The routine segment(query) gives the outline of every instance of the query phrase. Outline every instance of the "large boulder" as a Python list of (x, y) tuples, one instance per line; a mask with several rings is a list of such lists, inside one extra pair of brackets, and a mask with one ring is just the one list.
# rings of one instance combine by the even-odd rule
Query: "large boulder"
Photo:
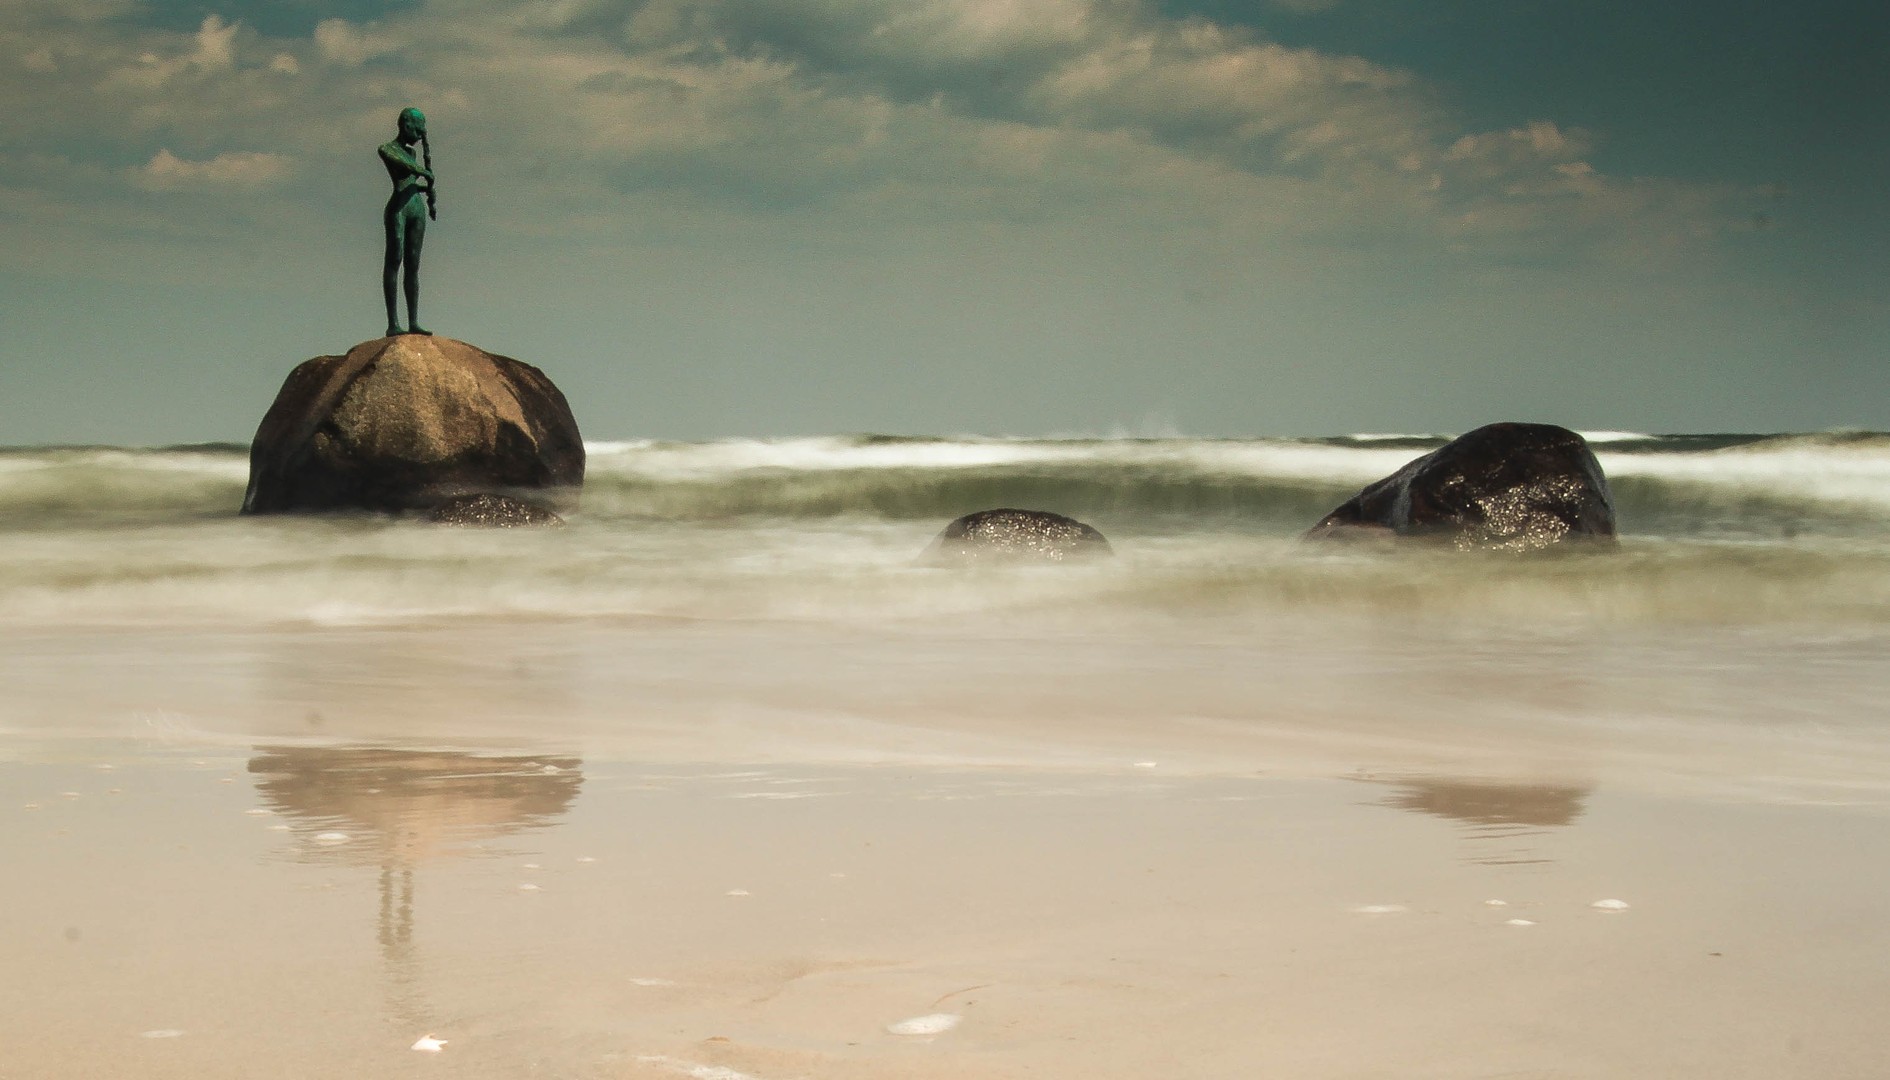
[(1053, 562), (1114, 553), (1103, 534), (1088, 525), (1053, 512), (1000, 508), (965, 515), (949, 523), (928, 551), (929, 562), (945, 565), (1000, 562)]
[(580, 434), (564, 396), (538, 368), (455, 340), (427, 335), (401, 335), (364, 342), (342, 356), (320, 356), (295, 367), (263, 419), (252, 444), (250, 480), (242, 511), (255, 514), (341, 510), (399, 511), (431, 508), (455, 496), (487, 493), (511, 496), (568, 509), (576, 505), (586, 460)]
[(1479, 428), (1412, 462), (1391, 476), (1370, 485), (1315, 525), (1307, 538), (1421, 537), (1439, 540), (1461, 549), (1531, 551), (1570, 541), (1590, 541), (1612, 546), (1615, 542), (1615, 512), (1601, 467), (1580, 434), (1549, 424), (1498, 423)]

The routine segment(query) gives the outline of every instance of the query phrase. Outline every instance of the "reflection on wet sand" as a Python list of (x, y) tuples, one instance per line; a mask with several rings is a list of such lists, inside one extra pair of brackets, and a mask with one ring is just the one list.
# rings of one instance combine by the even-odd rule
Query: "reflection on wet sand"
[(454, 752), (361, 748), (261, 747), (247, 766), (265, 803), (303, 833), (355, 829), (364, 843), (320, 851), (324, 857), (409, 863), (465, 845), (520, 830), (548, 825), (568, 810), (582, 786), (581, 760), (569, 756), (485, 756)]
[(521, 830), (549, 826), (568, 810), (582, 786), (581, 760), (573, 757), (483, 756), (457, 752), (413, 751), (368, 747), (346, 748), (260, 747), (248, 766), (260, 797), (305, 841), (298, 851), (304, 857), (379, 865), (379, 904), (377, 935), (386, 971), (391, 1018), (408, 1025), (425, 1021), (414, 948), (414, 865), (424, 858), (454, 854), (471, 844)]
[(1569, 826), (1580, 817), (1592, 788), (1585, 785), (1499, 783), (1447, 778), (1404, 778), (1393, 781), (1399, 788), (1384, 799), (1382, 805), (1454, 821), (1464, 826), (1465, 837), (1475, 845), (1464, 860), (1487, 865), (1528, 865), (1552, 862), (1538, 838), (1549, 836), (1551, 829)]

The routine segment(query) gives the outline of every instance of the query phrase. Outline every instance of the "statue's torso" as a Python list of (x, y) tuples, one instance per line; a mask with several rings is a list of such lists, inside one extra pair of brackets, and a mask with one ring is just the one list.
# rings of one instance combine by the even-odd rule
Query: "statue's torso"
[(394, 186), (390, 207), (413, 200), (425, 193), (427, 181), (415, 171), (420, 166), (412, 159), (411, 150), (396, 140), (383, 144), (379, 149), (379, 155)]

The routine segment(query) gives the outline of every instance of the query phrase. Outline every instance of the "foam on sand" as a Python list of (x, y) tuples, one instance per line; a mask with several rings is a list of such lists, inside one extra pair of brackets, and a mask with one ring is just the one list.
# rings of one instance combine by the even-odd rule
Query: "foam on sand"
[(960, 1015), (948, 1013), (932, 1013), (906, 1019), (887, 1025), (886, 1030), (891, 1034), (903, 1036), (927, 1036), (941, 1034), (958, 1026), (962, 1019)]

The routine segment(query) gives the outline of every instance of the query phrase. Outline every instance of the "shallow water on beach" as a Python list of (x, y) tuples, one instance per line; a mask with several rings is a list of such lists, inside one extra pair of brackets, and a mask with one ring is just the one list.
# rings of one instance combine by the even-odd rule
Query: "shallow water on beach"
[(96, 741), (39, 744), (29, 759), (0, 764), (9, 921), (0, 941), (0, 1035), (10, 1076), (256, 1077), (334, 1075), (512, 1077), (1198, 1077), (1275, 1074), (1308, 1077), (1867, 1077), (1890, 1066), (1877, 1021), (1890, 990), (1881, 897), (1890, 881), (1890, 820), (1882, 809), (1681, 800), (1612, 791), (1605, 785), (1386, 775), (1319, 780), (1170, 776), (1160, 762), (1076, 773), (1005, 769), (683, 765), (560, 755), (271, 744), (216, 750)]
[[(383, 519), (241, 519), (241, 448), (0, 451), (0, 902), (10, 914), (0, 947), (0, 1077), (352, 1075), (810, 1077), (1865, 1077), (1890, 1071), (1874, 1020), (1888, 1005), (1890, 846), (1890, 441), (1878, 436), (1619, 436), (1596, 441), (1619, 503), (1623, 545), (1616, 555), (1514, 559), (1308, 548), (1295, 537), (1333, 505), (1439, 440), (1397, 436), (1295, 441), (834, 439), (593, 445), (583, 509), (565, 530), (475, 532)], [(1060, 510), (1103, 529), (1114, 560), (955, 574), (917, 559), (947, 519), (1001, 504)]]

